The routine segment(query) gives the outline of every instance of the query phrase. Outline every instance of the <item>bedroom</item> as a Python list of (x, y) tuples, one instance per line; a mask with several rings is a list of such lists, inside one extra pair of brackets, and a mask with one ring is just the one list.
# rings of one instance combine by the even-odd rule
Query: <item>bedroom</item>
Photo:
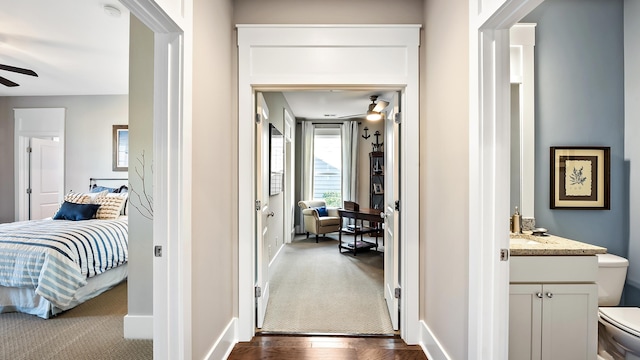
[[(61, 85), (53, 95), (49, 96), (45, 94), (12, 96), (3, 89), (0, 94), (0, 165), (5, 169), (0, 176), (0, 223), (12, 222), (15, 218), (14, 199), (15, 188), (14, 155), (14, 108), (58, 107), (66, 110), (65, 143), (65, 191), (88, 191), (89, 178), (127, 178), (127, 172), (112, 172), (112, 125), (128, 125), (134, 139), (130, 145), (131, 159), (132, 169), (143, 151), (147, 159), (152, 157), (150, 123), (143, 120), (151, 118), (143, 112), (136, 112), (136, 121), (129, 122), (129, 112), (135, 110), (129, 104), (128, 85), (129, 19), (128, 12), (124, 12), (118, 19), (106, 15), (97, 1), (85, 4), (86, 8), (77, 10), (86, 14), (97, 8), (98, 21), (88, 16), (82, 19), (99, 25), (108, 22), (115, 23), (117, 30), (109, 27), (107, 32), (116, 33), (124, 39), (117, 43), (119, 58), (113, 58), (103, 53), (96, 54), (101, 59), (85, 58), (78, 49), (87, 49), (72, 44), (69, 34), (59, 34), (56, 38), (67, 39), (53, 44), (59, 47), (68, 46), (66, 59), (78, 59), (77, 63), (68, 64), (84, 71), (82, 64), (90, 64), (87, 71), (119, 81), (108, 81), (87, 76), (78, 71), (85, 84), (116, 85), (116, 89), (96, 90), (95, 86), (81, 93), (65, 93), (61, 89), (66, 85), (77, 84), (68, 77), (61, 82), (55, 73), (43, 73), (33, 80), (43, 83), (49, 80)], [(129, 261), (137, 264), (137, 269), (129, 268), (129, 284), (137, 280), (139, 284), (129, 295), (129, 313), (150, 313), (152, 304), (150, 272), (142, 269), (151, 269), (151, 260), (146, 254), (152, 240), (150, 220), (137, 214), (131, 214), (129, 224), (139, 224), (129, 227), (131, 236), (141, 240), (129, 245)], [(3, 21), (12, 21), (14, 31), (24, 35), (21, 39), (34, 44), (47, 47), (50, 43), (33, 41), (38, 35), (30, 31), (47, 31), (45, 19), (40, 19), (37, 27), (29, 26), (28, 22), (19, 22), (4, 10), (1, 15)], [(106, 27), (98, 25), (91, 27), (84, 24), (76, 33), (82, 32), (97, 39), (88, 28), (100, 33)], [(2, 76), (11, 77), (26, 86), (28, 80), (9, 75), (3, 72)], [(18, 56), (0, 58), (2, 63), (15, 62)], [(142, 184), (139, 176), (131, 179), (133, 187)], [(26, 60), (38, 63), (41, 59), (25, 55)], [(145, 165), (146, 176), (150, 178), (150, 162)], [(140, 71), (134, 76), (148, 76), (148, 72)], [(118, 70), (117, 75), (106, 69)], [(60, 21), (54, 17), (50, 18), (54, 21)], [(148, 69), (148, 64), (140, 65)], [(140, 49), (149, 49), (140, 45)], [(61, 9), (64, 4), (58, 4)], [(124, 64), (124, 70), (119, 64)]]

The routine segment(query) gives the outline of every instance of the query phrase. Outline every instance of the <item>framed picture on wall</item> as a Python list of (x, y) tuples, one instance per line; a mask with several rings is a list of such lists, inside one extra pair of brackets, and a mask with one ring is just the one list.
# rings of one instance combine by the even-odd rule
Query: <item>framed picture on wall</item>
[(374, 194), (383, 194), (384, 192), (383, 188), (381, 183), (374, 183), (373, 186)]
[(112, 135), (113, 139), (112, 153), (113, 151), (112, 168), (113, 171), (128, 171), (128, 162), (129, 142), (128, 125), (113, 125), (113, 131)]
[(561, 146), (550, 148), (551, 179), (550, 188), (550, 209), (589, 209), (610, 210), (610, 147), (577, 147)]

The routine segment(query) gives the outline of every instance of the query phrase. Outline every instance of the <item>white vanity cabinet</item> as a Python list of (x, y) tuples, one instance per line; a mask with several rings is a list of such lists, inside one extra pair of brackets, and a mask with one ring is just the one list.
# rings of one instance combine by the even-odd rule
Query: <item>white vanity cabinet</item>
[(593, 360), (597, 358), (598, 290), (595, 282), (597, 274), (597, 257), (593, 256), (511, 256), (510, 272), (509, 325), (509, 359), (532, 359)]

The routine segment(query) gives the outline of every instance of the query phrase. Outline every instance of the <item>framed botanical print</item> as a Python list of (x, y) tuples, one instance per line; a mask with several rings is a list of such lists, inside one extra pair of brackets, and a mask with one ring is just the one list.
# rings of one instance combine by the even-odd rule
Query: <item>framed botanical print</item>
[(577, 147), (561, 146), (550, 148), (550, 162), (551, 166), (550, 173), (550, 209), (591, 209), (610, 210), (610, 147)]

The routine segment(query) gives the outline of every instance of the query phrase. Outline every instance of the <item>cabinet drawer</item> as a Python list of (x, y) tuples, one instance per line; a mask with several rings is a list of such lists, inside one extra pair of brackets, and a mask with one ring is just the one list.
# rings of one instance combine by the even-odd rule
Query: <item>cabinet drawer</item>
[(588, 256), (514, 256), (510, 258), (510, 283), (593, 283), (597, 280), (598, 265), (598, 261), (595, 255)]

